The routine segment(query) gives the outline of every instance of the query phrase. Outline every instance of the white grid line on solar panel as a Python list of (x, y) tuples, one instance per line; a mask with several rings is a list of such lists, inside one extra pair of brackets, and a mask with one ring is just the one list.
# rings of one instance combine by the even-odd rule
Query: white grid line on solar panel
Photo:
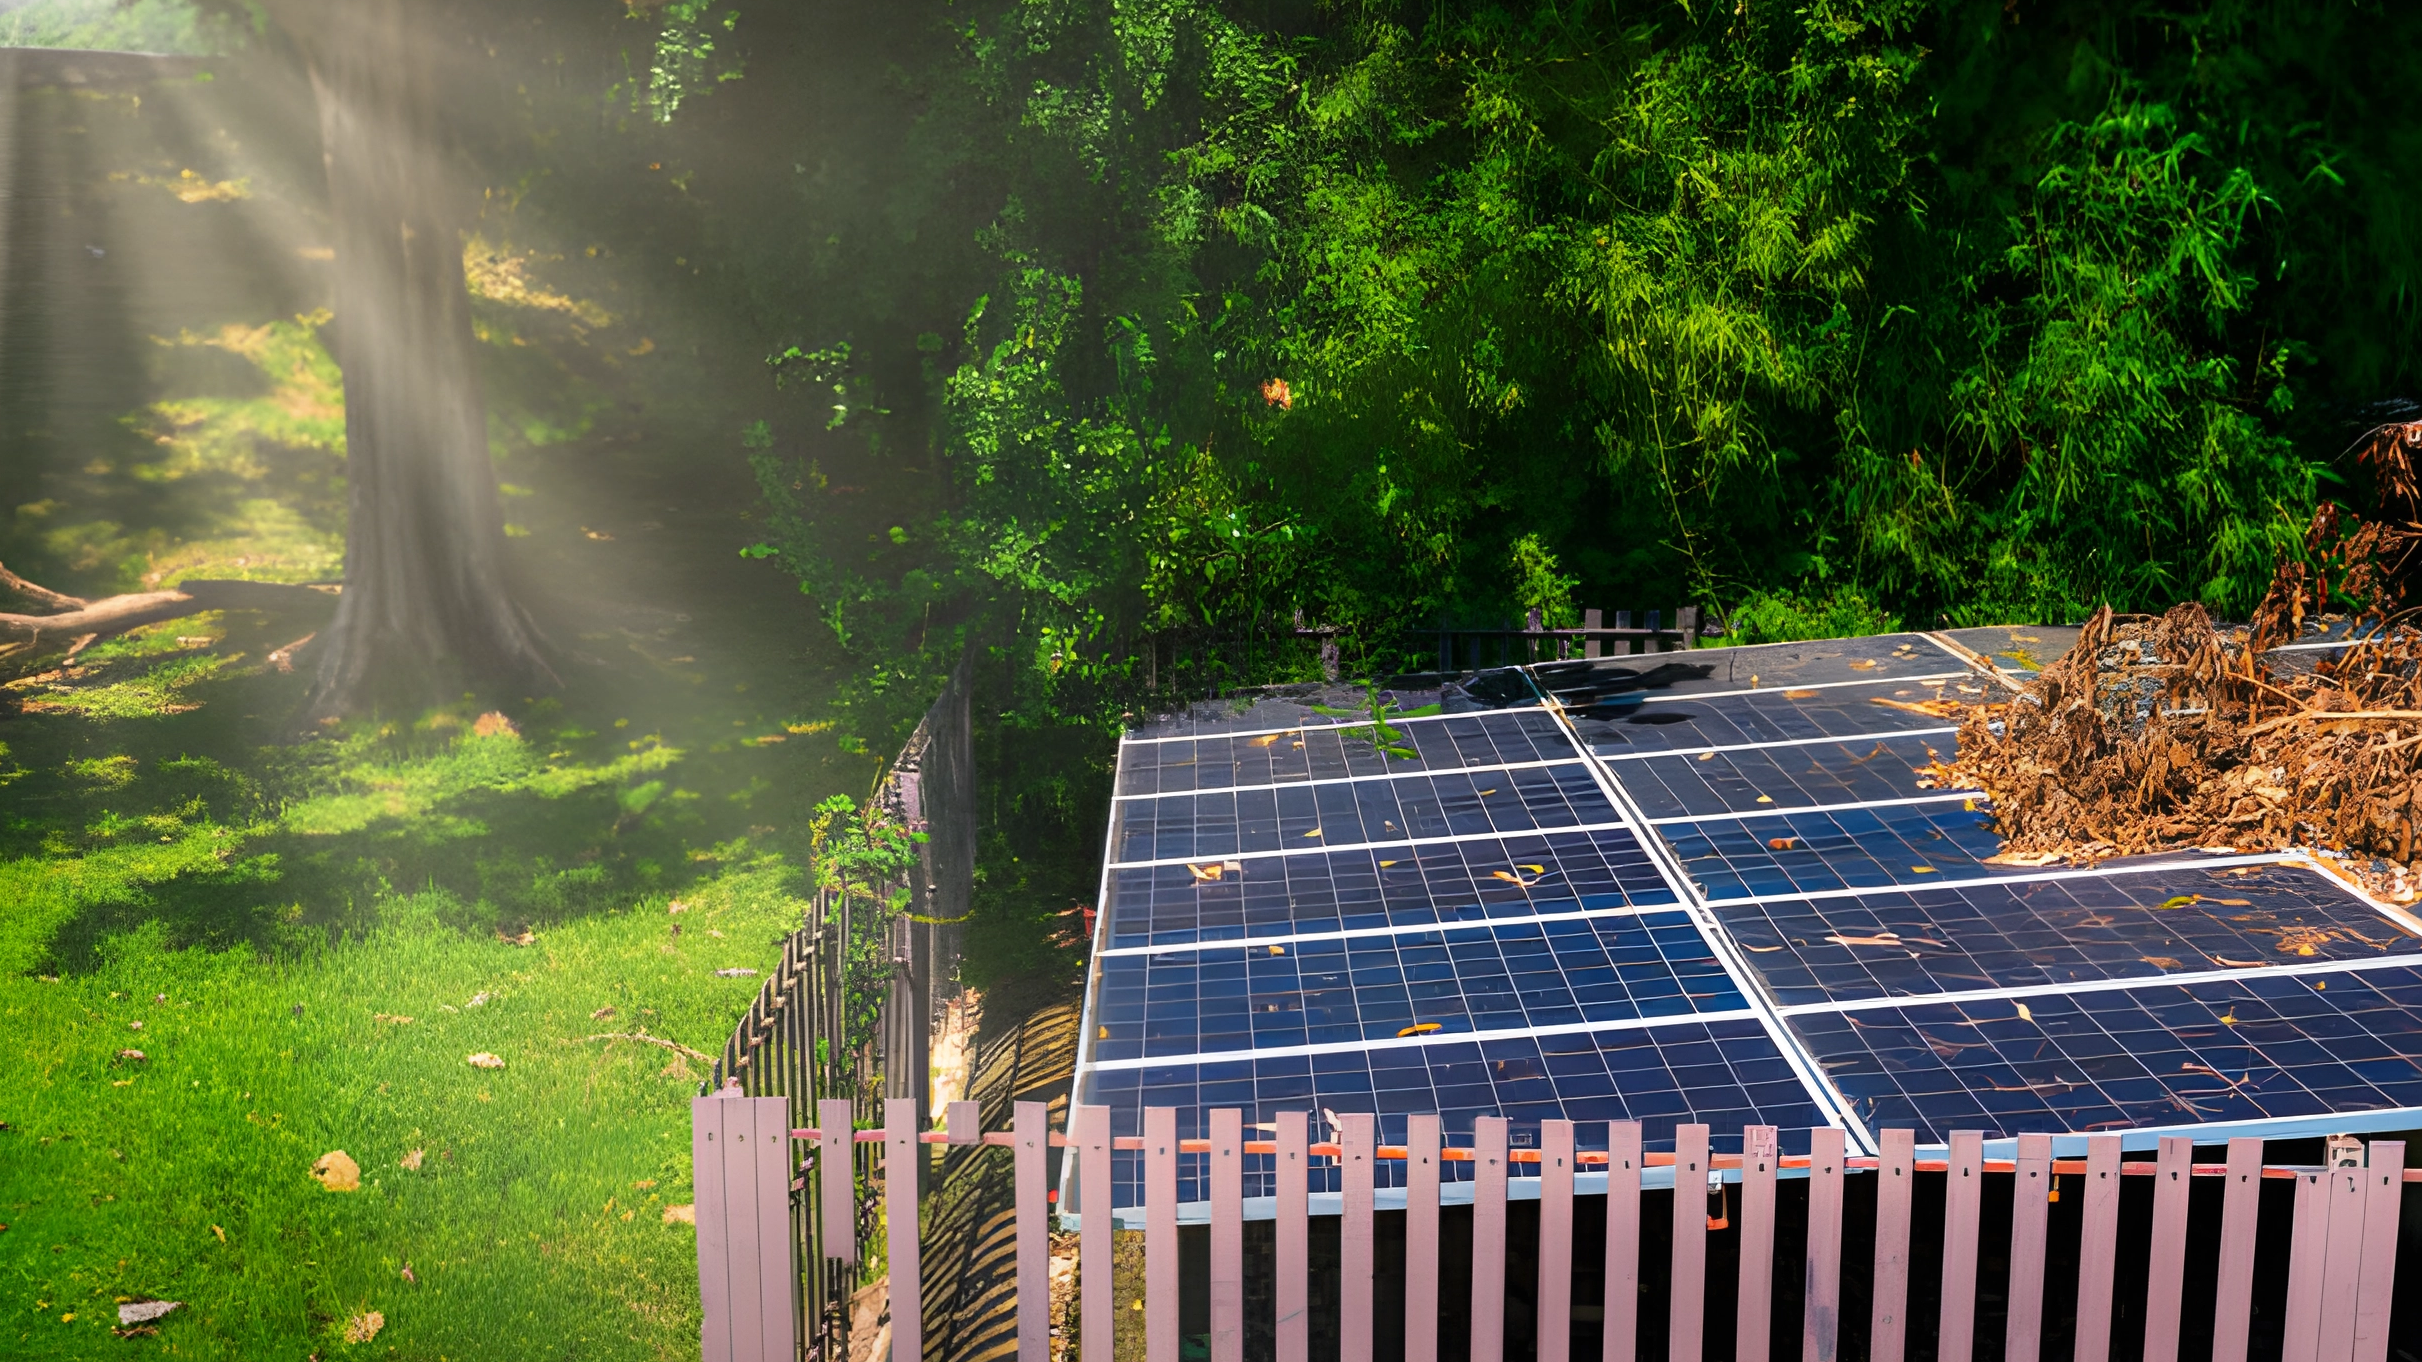
[[(1871, 1131), (1859, 1121), (1764, 996), (1756, 976), (1738, 946), (1707, 906), (1703, 895), (1660, 836), (1643, 828), (1637, 835), (1652, 864), (1678, 899), (1693, 906), (1693, 921), (1737, 987), (1749, 1001), (1757, 1023), (1807, 1095), (1812, 1106), (1849, 1131), (1852, 1142), (1870, 1153), (1879, 1148)], [(1589, 767), (1593, 778), (1628, 821), (1645, 819), (1610, 763), (1600, 759)], [(1549, 707), (1556, 721), (1578, 743), (1580, 739), (1569, 710), (1551, 700)]]
[(1968, 800), (1989, 804), (1989, 797), (1982, 791), (1938, 794), (1886, 799), (1785, 807), (1780, 806), (1652, 818), (1646, 821), (1652, 826), (1720, 821), (1734, 821), (1765, 816), (1782, 816), (1897, 807)]
[(1288, 848), (1260, 851), (1200, 854), (1188, 857), (1175, 857), (1110, 863), (1108, 869), (1130, 869), (1185, 865), (1208, 865), (1213, 863), (1330, 852), (1360, 851), (1419, 845), (1435, 845), (1564, 833), (1631, 830), (1629, 822), (1614, 821), (1564, 826), (1531, 828), (1429, 837), (1391, 839), (1359, 843)]
[(1640, 703), (1665, 702), (1680, 702), (1739, 697), (1789, 697), (1789, 692), (1898, 684), (1914, 684), (1961, 679), (1975, 675), (1971, 669), (1958, 671), (1901, 676), (1881, 676), (1842, 681), (1808, 683), (1803, 685), (1779, 685), (1720, 691), (1639, 695)]
[(2198, 860), (2167, 861), (2135, 866), (2053, 871), (2037, 870), (1994, 876), (1787, 893), (1745, 895), (1710, 901), (1721, 906), (1754, 903), (1802, 901), (1848, 897), (1869, 893), (1967, 887), (2108, 875), (2168, 872), (2196, 869), (2216, 869), (2242, 865), (2277, 864), (2299, 860), (2293, 852), (2276, 852), (2233, 855), (2218, 855)]
[[(1093, 1019), (1098, 998), (1098, 982), (1089, 976), (1081, 1005), (1074, 1081), (1080, 1082), (1090, 1067), (1096, 1031)], [(1108, 905), (1112, 872), (1107, 853), (1118, 824), (1118, 804), (1113, 800), (1107, 809), (1104, 840), (1105, 862), (1098, 882), (1096, 905)], [(1073, 1142), (1064, 1150), (1060, 1175), (1062, 1186), (1075, 1186), (1076, 1157), (1079, 1152)], [(1110, 913), (1098, 913), (1089, 947), (1097, 952), (1109, 935)], [(1127, 755), (1123, 744), (1114, 764), (1113, 787), (1125, 775)], [(1088, 976), (1095, 974), (1089, 967)]]
[(1096, 958), (1150, 956), (1218, 948), (1280, 946), (1335, 940), (1353, 940), (1506, 925), (1543, 924), (1638, 916), (1686, 908), (1679, 899), (1557, 912), (1336, 929), (1280, 935), (1228, 937), (1198, 937), (1195, 941), (1107, 947), (1095, 951)]
[(1941, 726), (1866, 733), (1822, 736), (1763, 742), (1679, 748), (1646, 752), (1598, 752), (1594, 747), (1589, 750), (1601, 761), (1647, 760), (1660, 758), (1695, 757), (1702, 753), (1717, 753), (1803, 746), (1831, 743), (1852, 743), (1885, 739), (1953, 734), (1959, 731), (1957, 726)]
[(1681, 904), (1647, 917), (1545, 927), (1517, 921), (1435, 928), (1414, 940), (1342, 942), (1291, 949), (1254, 943), (1213, 943), (1146, 958), (1121, 957), (1108, 962), (1098, 978), (1097, 1059), (1182, 1058), (1241, 1047), (1257, 1052), (1299, 1045), (1376, 1042), (1420, 1034), (1469, 1034), (1572, 1024), (1611, 1025), (1645, 1017), (1679, 1020), (1748, 1006)]
[(1646, 1029), (1664, 1025), (1686, 1025), (1752, 1019), (1758, 1014), (1745, 1008), (1725, 1011), (1597, 1023), (1581, 1023), (1454, 1033), (1440, 1032), (1407, 1037), (1250, 1050), (1199, 1053), (1189, 1055), (1093, 1061), (1088, 1067), (1094, 1071), (1125, 1070), (1408, 1048), (1450, 1043), (1481, 1043), (1512, 1039)]
[(1458, 773), (1486, 773), (1525, 770), (1583, 764), (1587, 758), (1575, 756), (1557, 759), (1450, 767), (1437, 767), (1334, 777), (1325, 777), (1243, 786), (1212, 786), (1181, 790), (1115, 795), (1114, 800), (1123, 802), (1202, 795), (1253, 793), (1332, 786), (1368, 782), (1398, 780)]
[(1950, 893), (1909, 886), (1821, 904), (1716, 905), (1725, 925), (1754, 962), (1772, 1000), (1784, 1012), (1876, 998), (1914, 999), (2008, 989), (2045, 989), (2115, 979), (2149, 983), (2166, 978), (2259, 971), (2304, 959), (2422, 962), (2422, 930), (2394, 931), (2377, 904), (2350, 895), (2343, 898), (2315, 884), (2309, 867), (2291, 862), (2245, 874), (2241, 869), (2183, 877), (2210, 893), (2186, 892), (2180, 879), (2156, 878), (2135, 891), (2108, 877), (1975, 887)]
[[(1489, 832), (1502, 835), (1596, 822), (1615, 810), (1585, 769), (1514, 772), (1501, 780), (1457, 771), (1432, 772), (1387, 786), (1319, 787), (1303, 790), (1291, 786), (1240, 795), (1221, 790), (1167, 794), (1150, 801), (1123, 805), (1110, 854), (1133, 861), (1150, 852), (1182, 854), (1199, 860), (1246, 852), (1297, 848), (1304, 842), (1335, 846), (1398, 836), (1422, 843), (1448, 834)], [(1324, 838), (1345, 838), (1345, 843), (1319, 841)]]
[[(1373, 721), (1366, 716), (1358, 719), (1341, 719), (1334, 723), (1303, 723), (1281, 728), (1214, 732), (1156, 737), (1121, 736), (1122, 745), (1141, 745), (1246, 738), (1371, 727)], [(1423, 715), (1390, 714), (1385, 721), (1392, 726), (1404, 724), (1480, 718), (1500, 714), (1518, 714), (1545, 713), (1534, 704), (1497, 709)]]

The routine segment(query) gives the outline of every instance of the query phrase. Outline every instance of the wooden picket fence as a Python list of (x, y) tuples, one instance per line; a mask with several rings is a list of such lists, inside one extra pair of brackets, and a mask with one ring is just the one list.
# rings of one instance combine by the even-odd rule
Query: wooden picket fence
[[(1676, 1191), (1732, 1182), (1739, 1245), (1734, 1362), (1769, 1362), (1774, 1272), (1802, 1273), (1801, 1362), (1836, 1362), (1841, 1337), (1845, 1178), (1876, 1176), (1867, 1362), (1905, 1362), (1910, 1302), (1913, 1191), (1921, 1174), (1944, 1177), (1936, 1362), (1972, 1362), (1980, 1260), (2005, 1246), (1982, 1243), (1987, 1174), (2011, 1175), (2004, 1362), (2039, 1362), (2046, 1329), (2050, 1212), (2064, 1177), (2082, 1197), (2071, 1362), (2107, 1362), (2112, 1355), (2122, 1178), (2154, 1178), (2144, 1306), (2143, 1362), (2177, 1362), (2185, 1297), (2190, 1180), (2225, 1178), (2211, 1334), (2211, 1362), (2246, 1362), (2253, 1315), (2259, 1192), (2267, 1179), (2295, 1179), (2282, 1362), (2387, 1362), (2402, 1188), (2409, 1180), (2402, 1141), (2330, 1140), (2327, 1167), (2265, 1166), (2261, 1139), (2230, 1139), (2225, 1164), (2194, 1164), (2191, 1138), (2163, 1136), (2155, 1161), (2123, 1160), (2119, 1135), (2087, 1136), (2085, 1159), (2055, 1159), (2051, 1135), (2019, 1136), (2014, 1160), (1986, 1160), (1979, 1132), (1954, 1132), (1943, 1158), (1918, 1159), (1910, 1130), (1880, 1131), (1881, 1157), (1848, 1155), (1841, 1130), (1811, 1130), (1809, 1155), (1783, 1155), (1775, 1127), (1744, 1128), (1741, 1154), (1712, 1153), (1708, 1126), (1678, 1126), (1673, 1153), (1644, 1152), (1638, 1122), (1609, 1123), (1607, 1150), (1577, 1149), (1573, 1121), (1542, 1121), (1537, 1148), (1511, 1147), (1504, 1118), (1480, 1118), (1468, 1148), (1445, 1145), (1438, 1116), (1411, 1116), (1405, 1145), (1379, 1145), (1371, 1114), (1339, 1114), (1336, 1141), (1313, 1141), (1305, 1112), (1280, 1113), (1272, 1139), (1249, 1139), (1239, 1110), (1211, 1110), (1208, 1139), (1179, 1139), (1175, 1109), (1147, 1108), (1142, 1137), (1112, 1137), (1108, 1107), (1075, 1107), (1069, 1131), (1050, 1129), (1045, 1103), (1018, 1102), (1010, 1131), (978, 1131), (974, 1103), (952, 1103), (943, 1130), (923, 1129), (913, 1100), (887, 1100), (884, 1129), (852, 1130), (848, 1101), (819, 1102), (819, 1129), (788, 1128), (786, 1099), (703, 1096), (692, 1107), (705, 1362), (779, 1362), (830, 1357), (831, 1342), (801, 1335), (791, 1211), (813, 1184), (822, 1208), (815, 1251), (840, 1262), (857, 1261), (853, 1143), (880, 1144), (886, 1168), (915, 1168), (925, 1144), (1007, 1146), (1014, 1161), (1018, 1362), (1049, 1362), (1052, 1327), (1049, 1273), (1051, 1151), (1073, 1148), (1068, 1214), (1080, 1219), (1077, 1362), (1111, 1362), (1118, 1318), (1112, 1279), (1112, 1216), (1082, 1213), (1085, 1190), (1111, 1187), (1114, 1151), (1143, 1156), (1146, 1362), (1180, 1362), (1179, 1167), (1182, 1155), (1208, 1159), (1210, 1362), (1245, 1362), (1244, 1159), (1269, 1156), (1276, 1190), (1275, 1362), (1310, 1358), (1309, 1197), (1315, 1161), (1326, 1161), (1342, 1191), (1339, 1362), (1373, 1362), (1378, 1165), (1400, 1161), (1405, 1203), (1404, 1362), (1437, 1362), (1442, 1190), (1448, 1164), (1469, 1164), (1471, 1202), (1470, 1362), (1505, 1362), (1508, 1204), (1512, 1181), (1537, 1180), (1536, 1307), (1539, 1328), (1535, 1362), (1572, 1362), (1575, 1175), (1606, 1174), (1602, 1360), (1633, 1362), (1638, 1351), (1644, 1173), (1669, 1169)], [(1702, 1196), (1671, 1197), (1666, 1362), (1702, 1362), (1710, 1223)], [(914, 1191), (904, 1203), (886, 1194), (884, 1220), (892, 1309), (891, 1362), (924, 1362)], [(1808, 1180), (1802, 1261), (1776, 1263), (1777, 1186), (1783, 1176)]]

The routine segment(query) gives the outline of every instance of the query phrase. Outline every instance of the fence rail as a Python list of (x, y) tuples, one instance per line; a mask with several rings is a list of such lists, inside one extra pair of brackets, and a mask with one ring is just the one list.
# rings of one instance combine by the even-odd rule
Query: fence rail
[(1427, 632), (1436, 635), (1439, 672), (1450, 673), (1492, 665), (1525, 665), (1535, 662), (1696, 649), (1699, 642), (1702, 620), (1698, 606), (1676, 608), (1671, 628), (1664, 624), (1664, 611), (1639, 612), (1615, 611), (1613, 625), (1605, 624), (1606, 611), (1587, 609), (1578, 628), (1546, 628), (1540, 611), (1534, 608), (1520, 627), (1443, 627)]
[[(1985, 1159), (1980, 1132), (1954, 1132), (1942, 1157), (1918, 1158), (1910, 1130), (1882, 1130), (1880, 1156), (1849, 1156), (1840, 1130), (1810, 1130), (1808, 1155), (1783, 1155), (1775, 1127), (1744, 1128), (1741, 1154), (1714, 1153), (1706, 1125), (1677, 1126), (1673, 1152), (1644, 1151), (1638, 1122), (1606, 1123), (1606, 1149), (1579, 1149), (1573, 1121), (1540, 1122), (1538, 1148), (1513, 1147), (1504, 1118), (1480, 1118), (1467, 1144), (1447, 1145), (1437, 1116), (1410, 1116), (1406, 1143), (1380, 1145), (1371, 1114), (1338, 1115), (1336, 1139), (1312, 1140), (1307, 1112), (1279, 1113), (1272, 1139), (1247, 1139), (1241, 1111), (1211, 1110), (1208, 1138), (1179, 1138), (1175, 1108), (1146, 1108), (1141, 1136), (1112, 1137), (1108, 1107), (1075, 1107), (1067, 1130), (1051, 1129), (1044, 1103), (1017, 1102), (1011, 1130), (978, 1130), (974, 1103), (952, 1103), (941, 1130), (924, 1130), (914, 1101), (889, 1100), (882, 1129), (852, 1129), (848, 1102), (818, 1103), (819, 1126), (786, 1130), (810, 1151), (790, 1180), (700, 1166), (698, 1217), (708, 1362), (786, 1358), (775, 1323), (716, 1322), (715, 1310), (774, 1309), (772, 1263), (794, 1240), (760, 1249), (739, 1240), (789, 1222), (797, 1198), (822, 1188), (822, 1254), (854, 1262), (858, 1220), (845, 1214), (857, 1144), (881, 1145), (885, 1170), (916, 1167), (923, 1145), (1009, 1147), (1013, 1156), (1019, 1362), (1048, 1362), (1054, 1322), (1049, 1288), (1050, 1150), (1069, 1150), (1064, 1216), (1078, 1224), (1077, 1362), (1111, 1362), (1116, 1336), (1142, 1328), (1146, 1362), (1180, 1362), (1179, 1161), (1192, 1156), (1208, 1164), (1210, 1362), (1243, 1362), (1247, 1296), (1242, 1227), (1245, 1158), (1266, 1158), (1277, 1207), (1268, 1328), (1278, 1362), (1307, 1362), (1313, 1275), (1308, 1247), (1312, 1178), (1336, 1182), (1342, 1214), (1335, 1300), (1341, 1362), (1371, 1362), (1376, 1332), (1378, 1164), (1402, 1163), (1389, 1179), (1404, 1190), (1404, 1355), (1408, 1362), (1437, 1362), (1442, 1215), (1450, 1182), (1471, 1188), (1469, 1354), (1474, 1362), (1505, 1362), (1509, 1201), (1536, 1199), (1536, 1362), (1573, 1362), (1575, 1204), (1581, 1172), (1603, 1173), (1606, 1227), (1600, 1337), (1603, 1362), (1633, 1362), (1638, 1353), (1646, 1191), (1672, 1183), (1667, 1258), (1667, 1362), (1700, 1362), (1711, 1274), (1709, 1209), (1691, 1190), (1728, 1185), (1725, 1216), (1737, 1218), (1735, 1362), (1768, 1362), (1776, 1273), (1802, 1282), (1802, 1362), (1834, 1362), (1841, 1350), (1847, 1178), (1876, 1177), (1867, 1335), (1870, 1362), (1901, 1362), (1914, 1351), (1908, 1318), (1913, 1276), (1930, 1268), (1912, 1258), (1917, 1178), (1941, 1177), (1940, 1285), (1934, 1358), (1970, 1362), (1982, 1256), (2008, 1258), (2003, 1362), (2040, 1362), (2049, 1300), (2074, 1300), (2071, 1362), (2109, 1362), (2116, 1319), (2142, 1320), (2144, 1362), (2176, 1362), (2187, 1293), (2188, 1190), (2196, 1177), (2225, 1181), (2211, 1322), (2213, 1362), (2245, 1362), (2253, 1319), (2259, 1191), (2267, 1180), (2293, 1181), (2282, 1362), (2386, 1362), (2402, 1190), (2422, 1174), (2405, 1168), (2402, 1141), (2331, 1139), (2327, 1166), (2265, 1166), (2261, 1139), (2232, 1138), (2225, 1163), (2194, 1163), (2190, 1137), (2162, 1136), (2155, 1160), (2123, 1159), (2119, 1135), (2085, 1136), (2085, 1158), (2055, 1158), (2053, 1136), (2020, 1135), (2014, 1159)], [(1122, 1328), (1112, 1281), (1113, 1216), (1089, 1213), (1087, 1188), (1107, 1192), (1118, 1152), (1141, 1153), (1145, 1265), (1141, 1319)], [(893, 1299), (892, 1362), (921, 1362), (915, 1178), (883, 1183)], [(2121, 1248), (2120, 1185), (2129, 1177), (2153, 1181), (2144, 1301), (2115, 1302)], [(782, 1131), (781, 1099), (700, 1097), (693, 1113), (698, 1129)], [(2066, 1179), (2080, 1200), (2075, 1281), (2052, 1290), (2051, 1214)], [(1778, 1183), (1806, 1179), (1805, 1242), (1793, 1261), (1777, 1261)], [(2008, 1175), (2006, 1245), (1982, 1243), (1990, 1174)], [(766, 1165), (758, 1149), (701, 1139), (693, 1148), (753, 1171)], [(763, 1116), (742, 1118), (734, 1102), (767, 1102)]]

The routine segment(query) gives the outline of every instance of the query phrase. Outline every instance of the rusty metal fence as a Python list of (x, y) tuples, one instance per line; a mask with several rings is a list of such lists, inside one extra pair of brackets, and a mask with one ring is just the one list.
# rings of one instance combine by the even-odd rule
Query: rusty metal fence
[[(880, 1146), (887, 1167), (914, 1166), (922, 1144), (1005, 1146), (1013, 1162), (1019, 1362), (1109, 1362), (1138, 1329), (1146, 1362), (1182, 1362), (1180, 1220), (1208, 1221), (1209, 1362), (1244, 1362), (1248, 1334), (1273, 1338), (1276, 1362), (1309, 1362), (1314, 1287), (1332, 1304), (1340, 1362), (1376, 1357), (1380, 1165), (1403, 1198), (1401, 1355), (1409, 1362), (1437, 1362), (1442, 1347), (1441, 1224), (1450, 1184), (1469, 1194), (1469, 1295), (1462, 1355), (1479, 1362), (1508, 1358), (1508, 1294), (1526, 1287), (1538, 1322), (1529, 1352), (1539, 1362), (1572, 1362), (1576, 1337), (1594, 1332), (1603, 1362), (1635, 1362), (1649, 1322), (1661, 1322), (1666, 1362), (1702, 1362), (1713, 1276), (1734, 1284), (1733, 1362), (1773, 1362), (1777, 1273), (1799, 1279), (1801, 1362), (1843, 1357), (1846, 1264), (1861, 1271), (1867, 1300), (1860, 1336), (1868, 1362), (1970, 1362), (1977, 1352), (1981, 1260), (2005, 1259), (2001, 1362), (2041, 1362), (2050, 1300), (2069, 1306), (2060, 1328), (2071, 1362), (2177, 1362), (2192, 1299), (2207, 1302), (2211, 1362), (2248, 1362), (2262, 1188), (2272, 1181), (2295, 1183), (2287, 1234), (2281, 1362), (2387, 1362), (2403, 1188), (2409, 1180), (2402, 1141), (2331, 1141), (2324, 1167), (2265, 1166), (2260, 1139), (2231, 1139), (2225, 1163), (2195, 1164), (2191, 1139), (2164, 1136), (2152, 1161), (2125, 1159), (2119, 1135), (2084, 1136), (2084, 1158), (2055, 1158), (2052, 1136), (2019, 1136), (2012, 1159), (1987, 1159), (1978, 1132), (1954, 1132), (1940, 1157), (1918, 1158), (1911, 1131), (1883, 1130), (1880, 1157), (1847, 1156), (1840, 1130), (1808, 1131), (1808, 1155), (1785, 1155), (1773, 1127), (1742, 1130), (1742, 1154), (1712, 1153), (1706, 1125), (1679, 1126), (1673, 1153), (1644, 1152), (1638, 1123), (1610, 1123), (1604, 1151), (1578, 1148), (1574, 1122), (1541, 1122), (1538, 1148), (1513, 1148), (1503, 1118), (1481, 1118), (1465, 1147), (1445, 1144), (1437, 1116), (1411, 1116), (1405, 1145), (1380, 1145), (1372, 1115), (1340, 1114), (1334, 1140), (1313, 1140), (1305, 1113), (1282, 1113), (1265, 1139), (1233, 1109), (1209, 1112), (1209, 1139), (1179, 1139), (1175, 1109), (1146, 1109), (1142, 1136), (1112, 1137), (1107, 1107), (1076, 1107), (1069, 1130), (1050, 1129), (1043, 1103), (1018, 1103), (1011, 1130), (977, 1130), (974, 1103), (953, 1104), (943, 1130), (923, 1130), (913, 1102), (890, 1100), (881, 1130), (851, 1129), (847, 1102), (821, 1103), (819, 1127), (782, 1129), (787, 1108), (701, 1097), (696, 1108), (701, 1282), (709, 1362), (779, 1358), (777, 1318), (744, 1322), (748, 1284), (769, 1260), (751, 1237), (786, 1222), (794, 1192), (823, 1189), (823, 1252), (845, 1262), (857, 1255), (857, 1222), (841, 1213), (857, 1145)], [(1111, 1188), (1115, 1155), (1141, 1155), (1144, 1264), (1142, 1297), (1124, 1312), (1113, 1283), (1114, 1218), (1086, 1206), (1087, 1190)], [(894, 1293), (891, 1362), (923, 1362), (916, 1200), (887, 1194), (883, 1211)], [(1249, 1321), (1244, 1195), (1248, 1159), (1276, 1193), (1268, 1320)], [(1604, 1176), (1601, 1280), (1580, 1281), (1573, 1247), (1578, 1177)], [(2189, 1291), (2190, 1190), (2198, 1178), (2221, 1182), (2218, 1221), (2192, 1227), (2217, 1243), (2217, 1273)], [(1074, 1318), (1054, 1316), (1048, 1235), (1055, 1212), (1080, 1228)], [(1336, 1184), (1341, 1206), (1333, 1281), (1317, 1281), (1309, 1251), (1313, 1180)], [(1871, 1252), (1851, 1265), (1843, 1211), (1848, 1180), (1873, 1177)], [(1777, 1190), (1785, 1179), (1806, 1180), (1798, 1249), (1778, 1240)], [(2150, 1225), (2122, 1234), (2122, 1184), (2150, 1181)], [(2075, 1196), (2074, 1253), (2053, 1253), (2051, 1206)], [(1064, 1210), (1050, 1204), (1052, 1150), (1065, 1149), (1072, 1174)], [(1912, 1334), (1912, 1286), (1932, 1287), (1932, 1336)], [(1536, 1200), (1535, 1230), (1517, 1245), (1509, 1235), (1509, 1206)], [(1711, 1230), (1737, 1222), (1734, 1261), (1710, 1263)], [(2142, 1298), (2118, 1299), (2123, 1254), (2140, 1257)], [(1648, 1220), (1653, 1186), (1673, 1186), (1662, 1234)], [(1577, 1330), (1576, 1290), (1597, 1298), (1597, 1328)], [(1181, 1161), (1209, 1197), (1180, 1209)], [(1535, 1282), (1509, 1279), (1509, 1248), (1525, 1249)], [(1724, 1185), (1718, 1225), (1697, 1189)], [(1941, 1208), (1939, 1225), (1916, 1225), (1919, 1205)], [(1917, 1245), (1940, 1245), (1936, 1263), (1913, 1257)], [(1073, 1336), (1073, 1353), (1053, 1348), (1055, 1330)], [(1663, 1280), (1662, 1311), (1642, 1284)], [(731, 1131), (753, 1132), (754, 1149), (731, 1142)], [(2075, 1280), (2052, 1282), (2056, 1262)]]

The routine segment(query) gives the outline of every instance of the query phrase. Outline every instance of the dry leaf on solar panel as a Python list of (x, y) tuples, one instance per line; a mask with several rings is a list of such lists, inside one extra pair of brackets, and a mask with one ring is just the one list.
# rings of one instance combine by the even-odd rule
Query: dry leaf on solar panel
[(1435, 1032), (1442, 1029), (1441, 1023), (1428, 1022), (1411, 1025), (1398, 1030), (1397, 1037), (1402, 1038)]
[(1251, 740), (1247, 745), (1259, 748), (1266, 748), (1277, 742), (1285, 734), (1271, 734)]
[(1955, 700), (1945, 699), (1906, 701), (1880, 696), (1871, 696), (1870, 702), (1880, 705), (1937, 718), (1953, 718), (1963, 716), (1970, 707)]
[(1795, 837), (1780, 837), (1768, 839), (1767, 845), (1770, 850), (1792, 850), (1801, 848), (1801, 840)]
[(1784, 691), (1784, 698), (1790, 700), (1812, 699), (1817, 697), (1818, 691), (1811, 689), (1792, 689)]
[(1860, 670), (1872, 669), (1879, 664), (1871, 659), (1853, 659), (1847, 664), (1850, 668)]

